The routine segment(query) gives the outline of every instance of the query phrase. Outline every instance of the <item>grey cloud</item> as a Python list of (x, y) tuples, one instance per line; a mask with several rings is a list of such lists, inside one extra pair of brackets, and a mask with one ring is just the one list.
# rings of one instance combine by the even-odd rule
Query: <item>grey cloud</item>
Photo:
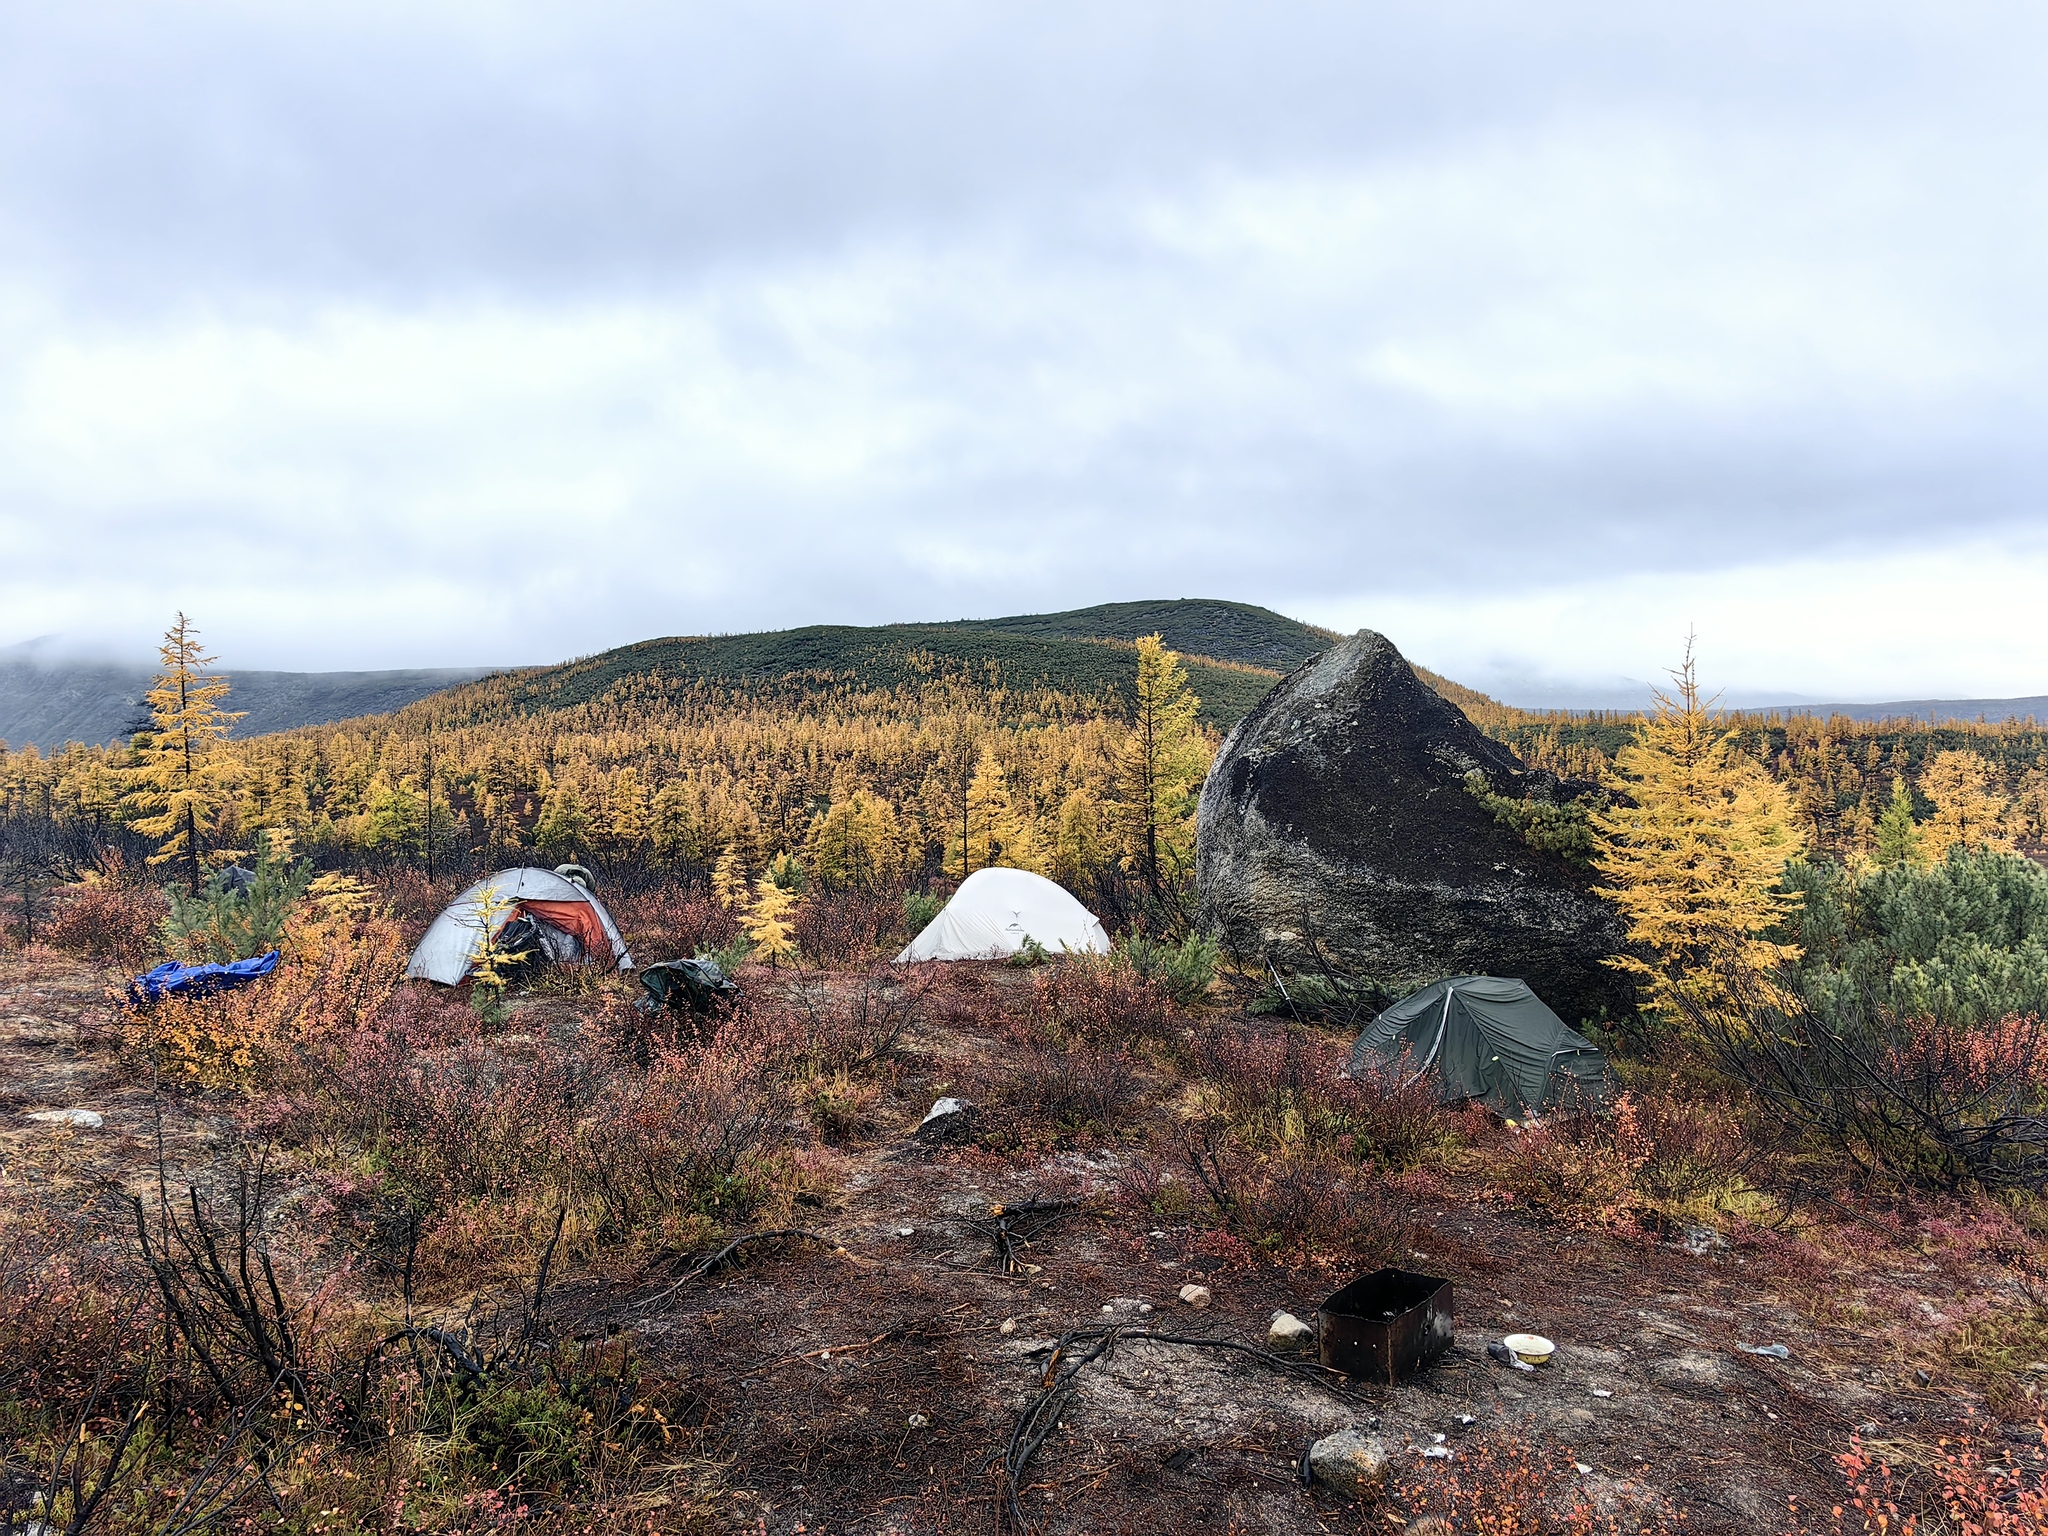
[[(2041, 523), (2045, 207), (2039, 18), (2004, 6), (892, 5), (13, 8), (0, 15), (0, 534), (32, 573), (0, 582), (31, 628), (148, 634), (171, 599), (234, 607), (212, 630), (281, 666), (537, 660), (664, 631), (1013, 611), (1165, 592), (1346, 605), (1370, 593), (1459, 592), (1997, 539)], [(116, 549), (169, 574), (109, 570)]]
[(1621, 6), (1047, 4), (969, 7), (899, 3), (861, 5), (267, 8), (152, 5), (12, 8), (0, 35), (0, 187), (15, 240), (89, 307), (133, 297), (227, 301), (332, 284), (403, 301), (456, 284), (556, 291), (675, 280), (720, 259), (815, 247), (866, 232), (1007, 215), (1030, 225), (1080, 215), (1090, 197), (1121, 197), (1216, 171), (1348, 164), (1583, 114), (1693, 122), (1701, 131), (1926, 123), (1936, 134), (2040, 120), (2012, 11), (1847, 5), (1646, 12)]

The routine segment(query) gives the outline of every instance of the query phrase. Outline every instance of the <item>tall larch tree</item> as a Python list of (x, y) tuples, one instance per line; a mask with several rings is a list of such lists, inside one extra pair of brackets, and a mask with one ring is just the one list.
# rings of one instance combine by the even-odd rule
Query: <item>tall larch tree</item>
[(963, 875), (976, 869), (998, 866), (1038, 871), (1039, 859), (1027, 807), (1020, 806), (1012, 789), (1009, 773), (992, 746), (985, 747), (970, 785)]
[(1195, 802), (1212, 755), (1196, 721), (1200, 700), (1191, 692), (1178, 654), (1167, 648), (1157, 633), (1137, 641), (1138, 663), (1132, 724), (1119, 761), (1124, 865), (1157, 898), (1166, 882), (1183, 874), (1192, 863)]
[(736, 912), (745, 906), (748, 876), (743, 859), (735, 845), (727, 844), (714, 865), (711, 880), (712, 894), (719, 905), (728, 911)]
[(1620, 907), (1635, 952), (1612, 957), (1607, 964), (1641, 978), (1646, 1009), (1675, 1021), (1683, 998), (1711, 1006), (1721, 996), (1718, 968), (1729, 963), (1764, 971), (1799, 953), (1764, 936), (1795, 909), (1797, 897), (1781, 887), (1786, 862), (1804, 850), (1804, 836), (1787, 790), (1739, 749), (1739, 733), (1726, 728), (1715, 709), (1699, 696), (1691, 641), (1681, 669), (1673, 674), (1676, 698), (1657, 692), (1652, 716), (1616, 756), (1617, 803), (1593, 817), (1596, 840), (1594, 867), (1608, 882), (1598, 892)]
[(128, 804), (137, 815), (131, 824), (139, 834), (162, 840), (150, 864), (182, 864), (189, 891), (196, 895), (205, 877), (204, 838), (227, 799), (223, 781), (229, 766), (216, 749), (242, 715), (220, 707), (231, 688), (228, 678), (205, 672), (217, 660), (201, 646), (199, 632), (180, 611), (160, 644), (160, 672), (146, 697), (151, 713), (151, 730), (134, 738), (135, 764), (129, 771)]
[(552, 856), (567, 856), (580, 853), (589, 843), (591, 819), (574, 782), (565, 777), (555, 785), (546, 797), (534, 829), (534, 845)]
[(793, 960), (797, 953), (792, 924), (792, 916), (798, 897), (777, 884), (770, 874), (756, 879), (754, 902), (741, 921), (742, 932), (751, 944), (750, 958), (774, 966), (786, 959)]
[(1978, 754), (1961, 748), (1935, 752), (1922, 772), (1918, 787), (1933, 805), (1933, 813), (1921, 827), (1921, 843), (1929, 859), (1939, 863), (1951, 849), (2011, 851), (2011, 839), (2004, 834), (2008, 801), (1994, 781), (1991, 766)]
[(889, 804), (863, 789), (854, 789), (846, 798), (835, 801), (813, 821), (807, 840), (807, 852), (812, 872), (825, 889), (870, 888), (885, 884), (903, 870), (907, 842), (897, 817)]

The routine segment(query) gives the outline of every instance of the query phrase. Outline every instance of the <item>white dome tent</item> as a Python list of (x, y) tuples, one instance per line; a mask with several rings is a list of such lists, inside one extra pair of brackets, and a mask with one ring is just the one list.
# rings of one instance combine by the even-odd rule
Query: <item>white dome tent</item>
[(1061, 952), (1107, 954), (1112, 947), (1101, 923), (1072, 895), (1056, 883), (1036, 874), (1011, 868), (990, 867), (971, 873), (937, 917), (896, 957), (897, 964), (928, 960), (998, 959), (1021, 951), (1028, 937), (1053, 955)]
[(622, 971), (635, 968), (627, 946), (609, 913), (588, 887), (560, 873), (530, 867), (501, 871), (471, 885), (436, 918), (409, 959), (407, 977), (454, 985), (469, 975), (484, 945), (484, 930), (477, 913), (487, 891), (494, 892), (491, 934), (494, 938), (516, 919), (531, 924), (535, 940), (552, 963), (591, 963)]

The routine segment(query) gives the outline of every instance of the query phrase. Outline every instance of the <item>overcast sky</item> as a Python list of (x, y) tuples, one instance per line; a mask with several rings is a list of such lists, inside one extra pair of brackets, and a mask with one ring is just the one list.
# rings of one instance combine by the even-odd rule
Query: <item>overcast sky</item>
[(655, 635), (1040, 611), (1136, 597), (1230, 596), (1337, 627), (1378, 627), (1426, 665), (1512, 695), (1658, 674), (1694, 627), (1713, 683), (1835, 699), (2047, 693), (2048, 407), (2048, 13), (2035, 6), (1332, 3), (648, 5), (24, 3), (0, 8), (0, 644), (50, 632), (138, 655), (180, 605), (233, 665), (351, 667), (542, 662)]

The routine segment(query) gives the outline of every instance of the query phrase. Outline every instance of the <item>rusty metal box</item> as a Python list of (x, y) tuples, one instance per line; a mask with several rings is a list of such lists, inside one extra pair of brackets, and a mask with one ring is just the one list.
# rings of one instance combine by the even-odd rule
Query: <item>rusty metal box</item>
[(1364, 1381), (1392, 1385), (1409, 1379), (1448, 1350), (1454, 1340), (1452, 1283), (1447, 1279), (1385, 1267), (1347, 1284), (1324, 1301), (1319, 1313), (1320, 1359), (1325, 1366)]

